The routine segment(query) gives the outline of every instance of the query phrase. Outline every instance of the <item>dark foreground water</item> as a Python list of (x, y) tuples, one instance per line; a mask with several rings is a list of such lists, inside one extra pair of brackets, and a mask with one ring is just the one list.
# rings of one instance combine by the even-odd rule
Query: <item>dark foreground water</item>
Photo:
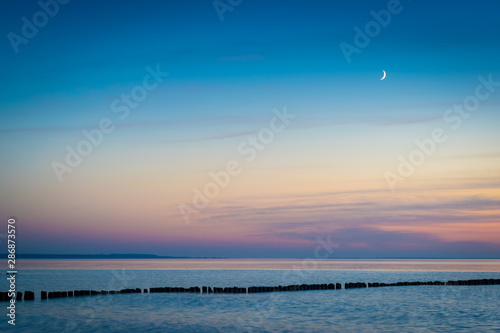
[[(122, 261), (122, 267), (110, 270), (88, 269), (89, 261), (85, 264), (86, 269), (24, 269), (19, 271), (16, 282), (18, 291), (35, 290), (36, 301), (16, 303), (16, 327), (7, 324), (8, 317), (2, 314), (1, 331), (34, 332), (407, 332), (500, 332), (500, 286), (416, 286), (246, 294), (178, 294), (168, 293), (108, 295), (46, 300), (40, 301), (40, 290), (65, 291), (79, 289), (108, 290), (170, 286), (186, 287), (208, 285), (214, 287), (228, 287), (269, 286), (295, 284), (362, 282), (438, 281), (492, 278), (499, 279), (498, 264), (489, 266), (491, 271), (471, 267), (456, 271), (422, 270), (421, 264), (415, 264), (413, 271), (353, 269), (321, 269), (317, 270), (291, 269), (249, 269), (255, 266), (238, 269), (221, 269), (219, 264), (210, 266), (206, 261), (203, 269), (134, 269), (130, 262)], [(0, 288), (6, 291), (6, 280)], [(373, 268), (370, 261), (365, 267)], [(93, 268), (100, 267), (98, 261)]]

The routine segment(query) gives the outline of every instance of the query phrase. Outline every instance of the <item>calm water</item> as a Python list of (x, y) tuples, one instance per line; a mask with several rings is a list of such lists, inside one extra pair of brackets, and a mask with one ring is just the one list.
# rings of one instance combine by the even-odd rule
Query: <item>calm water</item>
[(134, 270), (138, 269), (151, 270), (256, 270), (283, 270), (306, 269), (337, 270), (361, 270), (416, 271), (473, 271), (500, 272), (500, 260), (492, 260), (488, 259), (482, 260), (444, 260), (438, 259), (432, 260), (412, 259), (400, 260), (323, 260), (271, 259), (139, 259), (125, 260), (121, 259), (111, 260), (31, 260), (25, 259), (18, 263), (18, 268), (23, 269), (123, 269)]
[[(31, 290), (36, 292), (35, 302), (17, 302), (16, 328), (8, 327), (6, 315), (0, 324), (0, 329), (21, 332), (294, 332), (500, 332), (500, 319), (499, 308), (500, 286), (424, 286), (312, 291), (233, 295), (229, 294), (141, 294), (109, 295), (40, 301), (40, 289), (49, 291), (83, 289), (106, 290), (168, 286), (186, 287), (207, 285), (221, 287), (262, 285), (269, 286), (288, 284), (346, 282), (382, 282), (472, 279), (479, 278), (500, 278), (500, 260), (339, 260), (317, 263), (300, 260), (94, 260), (77, 261), (64, 260), (25, 260), (18, 265), (17, 290)], [(6, 280), (0, 286), (6, 291)]]

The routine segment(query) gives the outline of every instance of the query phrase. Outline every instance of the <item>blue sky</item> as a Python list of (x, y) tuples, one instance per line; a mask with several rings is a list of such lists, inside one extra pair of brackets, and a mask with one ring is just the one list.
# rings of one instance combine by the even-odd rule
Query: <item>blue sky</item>
[[(398, 155), (408, 155), (414, 148), (414, 140), (429, 136), (435, 127), (450, 128), (443, 118), (445, 111), (474, 92), (480, 76), (500, 82), (500, 26), (497, 18), (500, 7), (497, 1), (400, 1), (400, 13), (391, 15), (391, 22), (348, 62), (339, 46), (342, 42), (354, 45), (355, 30), (374, 20), (371, 11), (387, 10), (389, 1), (244, 1), (223, 14), (222, 22), (211, 1), (71, 1), (59, 7), (59, 11), (25, 44), (19, 44), (17, 54), (8, 38), (9, 32), (22, 36), (23, 16), (31, 22), (41, 7), (35, 0), (2, 3), (0, 26), (3, 34), (0, 91), (0, 152), (4, 158), (0, 178), (2, 189), (1, 213), (24, 218), (30, 243), (24, 251), (43, 253), (90, 252), (86, 245), (93, 238), (96, 252), (130, 252), (126, 242), (134, 233), (134, 223), (147, 216), (147, 232), (139, 235), (134, 251), (177, 255), (204, 253), (220, 256), (307, 256), (316, 236), (335, 235), (344, 240), (345, 255), (364, 256), (379, 245), (382, 257), (396, 252), (418, 257), (420, 252), (386, 240), (400, 235), (432, 240), (436, 250), (421, 252), (423, 256), (439, 256), (441, 249), (463, 256), (500, 256), (500, 246), (490, 235), (500, 236), (500, 214), (494, 207), (498, 198), (499, 161), (498, 136), (500, 93), (494, 92), (458, 131), (447, 132), (451, 138), (395, 194), (388, 190), (383, 174), (397, 167)], [(251, 133), (258, 132), (273, 115), (272, 110), (285, 107), (297, 117), (284, 132), (217, 197), (199, 217), (200, 221), (186, 226), (176, 207), (191, 200), (194, 190), (209, 181), (208, 172), (220, 169), (237, 154), (236, 147)], [(60, 183), (54, 173), (52, 161), (64, 161), (67, 146), (75, 147), (83, 139), (82, 130), (95, 128), (103, 118), (111, 119), (116, 129)], [(122, 121), (111, 109), (112, 102), (142, 83), (149, 66), (170, 74)], [(323, 193), (350, 193), (343, 204), (371, 202), (376, 206), (353, 216)], [(281, 197), (278, 207), (293, 205), (297, 197), (307, 207), (293, 214), (267, 211)], [(420, 207), (447, 207), (454, 202), (472, 203), (468, 211), (433, 208), (434, 214), (427, 215), (427, 208), (408, 207), (408, 201)], [(37, 233), (47, 235), (54, 230), (70, 242), (59, 245), (37, 240)], [(470, 234), (471, 221), (481, 221), (480, 234)], [(478, 244), (478, 251), (463, 250), (462, 242)], [(382, 70), (387, 71), (387, 78), (381, 82)], [(313, 212), (312, 207), (329, 207)], [(398, 224), (393, 217), (404, 216)], [(237, 222), (246, 213), (249, 219)], [(419, 221), (416, 226), (408, 216)]]

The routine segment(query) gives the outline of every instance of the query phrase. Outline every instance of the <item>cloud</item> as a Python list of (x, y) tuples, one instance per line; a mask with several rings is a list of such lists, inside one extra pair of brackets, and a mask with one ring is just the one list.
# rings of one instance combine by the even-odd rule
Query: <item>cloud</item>
[[(330, 223), (349, 217), (349, 221), (364, 222), (369, 221), (371, 224), (374, 220), (383, 221), (390, 221), (408, 218), (415, 220), (423, 216), (430, 220), (440, 221), (449, 218), (458, 222), (457, 218), (470, 219), (495, 219), (500, 220), (500, 216), (493, 212), (500, 209), (500, 200), (476, 195), (457, 198), (446, 198), (438, 199), (434, 196), (422, 198), (417, 202), (408, 204), (406, 200), (396, 201), (386, 197), (378, 196), (384, 191), (369, 190), (361, 191), (324, 193), (309, 196), (293, 195), (273, 199), (279, 199), (279, 203), (265, 203), (268, 198), (249, 198), (243, 199), (236, 205), (227, 205), (223, 202), (207, 210), (214, 219), (243, 217), (250, 218), (255, 215), (265, 215), (279, 219), (284, 216), (293, 215), (294, 219), (290, 219), (284, 224), (298, 223), (305, 224), (303, 216), (331, 216)], [(489, 215), (476, 216), (475, 212), (494, 211)], [(316, 198), (312, 203), (308, 203), (311, 197), (324, 197), (320, 202)], [(318, 221), (317, 218), (307, 220)]]
[(471, 197), (455, 200), (447, 200), (439, 202), (431, 203), (416, 204), (404, 205), (397, 206), (397, 209), (402, 210), (417, 210), (425, 212), (438, 210), (436, 211), (451, 210), (456, 213), (465, 210), (473, 210), (477, 211), (482, 210), (500, 210), (500, 200), (494, 199), (484, 198), (480, 196), (471, 196)]
[(405, 125), (412, 124), (429, 123), (434, 122), (442, 119), (442, 115), (438, 115), (440, 116), (436, 116), (421, 118), (413, 118), (401, 119), (385, 121), (383, 122), (379, 122), (378, 125), (383, 125), (387, 126), (396, 125)]
[(496, 152), (498, 153), (488, 153), (470, 154), (450, 155), (449, 156), (437, 157), (435, 158), (448, 159), (485, 159), (494, 158), (492, 159), (500, 158), (500, 153)]
[[(447, 190), (434, 190), (433, 195), (429, 195), (429, 189), (410, 191), (403, 197), (395, 197), (385, 191), (370, 190), (364, 191), (350, 191), (304, 196), (296, 195), (277, 197), (249, 197), (235, 198), (227, 202), (223, 201), (215, 202), (194, 220), (195, 224), (203, 228), (207, 227), (222, 228), (240, 233), (252, 238), (286, 243), (295, 241), (299, 243), (312, 242), (319, 236), (341, 231), (341, 240), (357, 244), (361, 247), (371, 248), (375, 246), (386, 252), (391, 248), (396, 249), (403, 245), (416, 251), (416, 244), (427, 245), (431, 249), (453, 245), (449, 241), (462, 242), (468, 246), (475, 243), (474, 248), (482, 249), (493, 240), (500, 229), (500, 198), (476, 195), (446, 196)], [(354, 238), (352, 230), (363, 230)], [(377, 244), (370, 241), (378, 238)], [(380, 243), (388, 246), (380, 247)]]
[[(118, 129), (125, 128), (161, 128), (183, 126), (192, 126), (194, 123), (208, 125), (223, 125), (246, 124), (253, 123), (257, 124), (263, 122), (259, 122), (259, 119), (248, 117), (221, 117), (216, 116), (212, 117), (199, 118), (195, 120), (191, 118), (187, 119), (168, 119), (149, 121), (138, 121), (125, 123), (116, 121), (113, 121), (113, 125)], [(0, 129), (0, 134), (12, 134), (19, 133), (23, 134), (36, 133), (63, 132), (69, 132), (80, 131), (84, 129), (95, 128), (99, 125), (97, 120), (96, 123), (90, 124), (90, 123), (78, 125), (45, 126), (35, 127), (17, 127)], [(198, 139), (199, 142), (204, 139)]]
[(241, 132), (223, 135), (213, 136), (201, 137), (203, 138), (184, 139), (174, 140), (164, 141), (161, 143), (176, 143), (195, 142), (204, 141), (219, 140), (228, 138), (239, 137), (254, 134), (257, 132), (255, 131), (243, 131)]
[(486, 242), (470, 241), (446, 241), (438, 238), (431, 234), (425, 233), (390, 231), (386, 231), (375, 228), (366, 227), (368, 228), (346, 228), (330, 230), (324, 233), (316, 233), (312, 232), (308, 233), (288, 231), (279, 232), (274, 235), (280, 239), (295, 240), (307, 240), (313, 243), (319, 239), (325, 239), (325, 235), (329, 235), (330, 240), (339, 245), (336, 251), (335, 257), (351, 257), (361, 256), (366, 258), (375, 257), (409, 257), (464, 258), (468, 257), (473, 258), (485, 257), (492, 258), (500, 258), (500, 244), (494, 244)]

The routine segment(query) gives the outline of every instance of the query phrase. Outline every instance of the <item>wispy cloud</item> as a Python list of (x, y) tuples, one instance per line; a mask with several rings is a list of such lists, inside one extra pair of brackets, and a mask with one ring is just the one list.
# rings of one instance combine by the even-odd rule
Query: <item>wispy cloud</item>
[[(80, 131), (83, 129), (93, 128), (97, 126), (97, 122), (93, 124), (89, 123), (78, 125), (45, 126), (33, 127), (17, 127), (0, 129), (0, 134), (19, 133), (23, 134), (36, 133), (63, 132), (69, 132)], [(142, 121), (123, 123), (116, 121), (112, 123), (117, 129), (150, 128), (164, 128), (182, 126), (192, 126), (194, 120), (190, 119), (174, 119), (170, 120)], [(206, 125), (225, 125), (246, 124), (253, 123), (258, 124), (261, 122), (256, 118), (244, 117), (207, 117), (195, 120), (197, 125), (203, 124)], [(205, 140), (202, 138), (200, 139), (191, 139), (197, 141)]]
[[(494, 258), (500, 257), (500, 244), (496, 243), (476, 241), (449, 241), (441, 239), (430, 233), (394, 231), (387, 231), (371, 227), (357, 227), (355, 228), (347, 228), (333, 229), (323, 232), (291, 231), (278, 231), (274, 230), (272, 235), (278, 239), (291, 240), (301, 242), (305, 241), (314, 244), (318, 238), (324, 239), (325, 235), (329, 235), (332, 241), (339, 245), (336, 256), (341, 257), (350, 257), (360, 255), (364, 257), (440, 257), (453, 258), (476, 257), (480, 254), (488, 253), (487, 257)], [(267, 237), (269, 234), (264, 234), (260, 237)]]
[(188, 139), (171, 140), (167, 141), (163, 141), (162, 143), (180, 143), (195, 142), (204, 141), (219, 140), (229, 138), (240, 137), (253, 134), (256, 132), (254, 131), (244, 131), (240, 132), (229, 134), (214, 136), (210, 136), (198, 138)]
[(380, 125), (405, 125), (412, 124), (429, 123), (438, 121), (442, 120), (442, 115), (438, 115), (438, 116), (427, 117), (421, 118), (412, 118), (400, 119), (383, 121), (378, 123)]
[(500, 152), (496, 152), (498, 153), (488, 153), (470, 154), (450, 155), (446, 156), (438, 157), (435, 158), (448, 159), (490, 159), (500, 158)]

